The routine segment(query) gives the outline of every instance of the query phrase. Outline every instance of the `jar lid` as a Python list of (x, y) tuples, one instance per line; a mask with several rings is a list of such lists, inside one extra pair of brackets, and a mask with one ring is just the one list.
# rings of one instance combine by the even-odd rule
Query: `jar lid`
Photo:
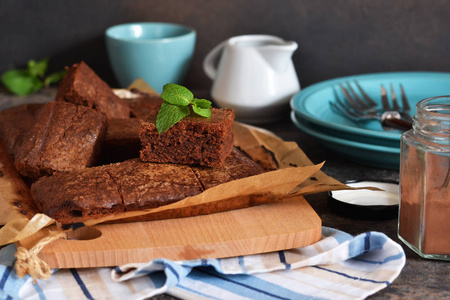
[(333, 191), (328, 193), (328, 203), (331, 209), (336, 213), (343, 216), (356, 219), (392, 219), (398, 217), (399, 195), (399, 185), (397, 181), (389, 180), (350, 180), (345, 182), (348, 186), (355, 187), (375, 187), (383, 190), (381, 191), (374, 191), (366, 189)]

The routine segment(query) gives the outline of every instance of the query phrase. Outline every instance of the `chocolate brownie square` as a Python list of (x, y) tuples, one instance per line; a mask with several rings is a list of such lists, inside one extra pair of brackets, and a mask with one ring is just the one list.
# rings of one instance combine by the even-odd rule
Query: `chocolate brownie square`
[(100, 150), (100, 144), (106, 133), (106, 117), (101, 113), (84, 106), (77, 106), (70, 103), (53, 101), (46, 104), (36, 113), (36, 120), (33, 126), (24, 137), (23, 141), (18, 150), (15, 157), (15, 163), (16, 167), (22, 176), (36, 179), (42, 176), (49, 175), (57, 171), (67, 172), (88, 167), (93, 165)]
[(259, 164), (255, 162), (248, 156), (237, 148), (233, 147), (230, 155), (225, 160), (222, 167), (217, 168), (201, 167), (191, 167), (205, 190), (220, 184), (243, 178), (264, 173), (264, 169)]
[(147, 122), (142, 123), (140, 130), (140, 137), (142, 148), (140, 154), (140, 158), (144, 161), (160, 163), (171, 163), (195, 165), (199, 165), (211, 167), (221, 167), (226, 157), (230, 154), (233, 144), (234, 137), (232, 127), (234, 119), (234, 111), (231, 109), (221, 109), (211, 108), (212, 113), (210, 118), (199, 117), (191, 115), (184, 118), (162, 134), (158, 133), (156, 127), (156, 115), (150, 116)]
[(14, 107), (1, 111), (0, 112), (0, 139), (4, 146), (6, 151), (14, 160), (14, 155), (21, 143), (22, 143), (23, 137), (30, 129), (33, 125), (35, 121), (35, 117), (36, 111), (44, 104), (26, 104)]
[(74, 64), (72, 68), (66, 68), (67, 72), (58, 89), (56, 97), (56, 101), (64, 101), (93, 108), (105, 114), (108, 119), (120, 118), (119, 119), (129, 118), (130, 114), (130, 109), (126, 101), (116, 96), (108, 84), (98, 77), (96, 73), (85, 63), (82, 62), (78, 64)]
[(94, 217), (106, 214), (123, 211), (124, 209), (122, 198), (113, 179), (103, 170), (99, 167), (93, 167), (75, 171), (68, 173), (56, 173), (52, 176), (42, 177), (31, 186), (31, 196), (39, 211), (63, 223), (70, 223), (72, 218), (79, 217)]

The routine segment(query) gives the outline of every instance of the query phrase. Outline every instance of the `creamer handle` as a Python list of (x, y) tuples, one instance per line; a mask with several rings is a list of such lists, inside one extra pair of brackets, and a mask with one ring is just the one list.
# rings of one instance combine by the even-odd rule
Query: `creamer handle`
[(216, 76), (217, 70), (216, 65), (215, 67), (216, 60), (227, 42), (228, 41), (224, 41), (212, 49), (206, 56), (203, 62), (203, 67), (204, 71), (208, 77), (212, 80), (214, 80)]

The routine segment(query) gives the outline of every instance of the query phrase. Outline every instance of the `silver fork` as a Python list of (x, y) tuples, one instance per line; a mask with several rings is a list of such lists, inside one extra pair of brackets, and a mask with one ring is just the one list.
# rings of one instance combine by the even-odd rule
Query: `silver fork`
[[(382, 85), (381, 90), (383, 111), (381, 112), (368, 101), (365, 106), (356, 99), (351, 97), (349, 92), (341, 84), (340, 87), (345, 98), (345, 103), (339, 98), (335, 90), (334, 91), (336, 102), (330, 102), (331, 106), (335, 111), (356, 122), (371, 120), (379, 120), (381, 123), (384, 129), (394, 128), (404, 130), (409, 130), (412, 126), (411, 120), (402, 118), (402, 114), (405, 110), (400, 113), (400, 107), (398, 104), (393, 88), (392, 88), (390, 93), (394, 95), (393, 102), (393, 106), (391, 107), (387, 98), (386, 90)], [(403, 91), (402, 96), (402, 101), (408, 102), (405, 95)], [(405, 108), (409, 112), (409, 103)], [(360, 86), (359, 90), (363, 90)], [(359, 102), (359, 106), (355, 104)]]

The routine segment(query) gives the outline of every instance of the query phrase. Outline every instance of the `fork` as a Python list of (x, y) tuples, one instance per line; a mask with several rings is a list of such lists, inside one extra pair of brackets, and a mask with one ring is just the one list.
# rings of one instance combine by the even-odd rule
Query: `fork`
[[(352, 98), (350, 93), (357, 94), (352, 91), (350, 92), (341, 85), (340, 86), (346, 101), (346, 104), (339, 98), (335, 90), (334, 91), (336, 102), (330, 102), (332, 109), (352, 120), (357, 122), (371, 120), (379, 120), (381, 123), (384, 129), (393, 128), (404, 130), (409, 130), (412, 126), (411, 118), (407, 112), (409, 112), (409, 104), (404, 104), (408, 102), (402, 86), (401, 88), (402, 92), (402, 96), (403, 110), (399, 107), (392, 84), (391, 86), (391, 98), (393, 94), (393, 106), (391, 107), (388, 100), (386, 90), (383, 85), (381, 88), (383, 111), (378, 111), (374, 105), (375, 102), (367, 96), (366, 102), (360, 100), (362, 99)], [(359, 91), (363, 91), (361, 87), (357, 84)], [(408, 116), (410, 118), (402, 118), (402, 115)], [(350, 88), (352, 87), (347, 83)]]

